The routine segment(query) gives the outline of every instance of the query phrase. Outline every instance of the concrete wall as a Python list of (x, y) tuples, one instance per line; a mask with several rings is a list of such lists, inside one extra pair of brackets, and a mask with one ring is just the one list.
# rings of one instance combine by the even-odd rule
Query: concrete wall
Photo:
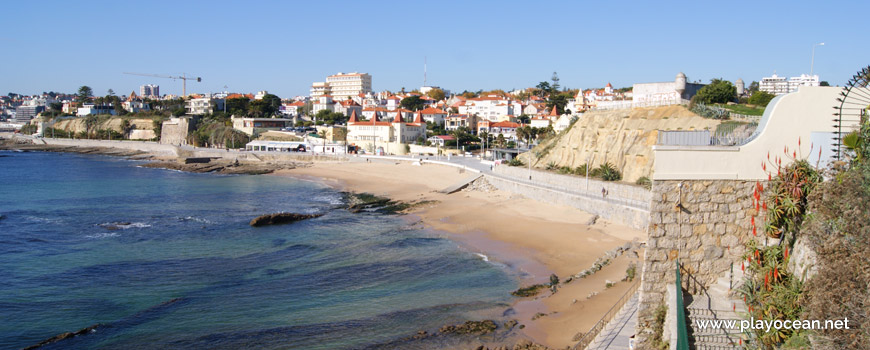
[[(665, 302), (666, 286), (675, 282), (675, 261), (678, 257), (685, 272), (692, 276), (683, 278), (684, 285), (698, 283), (704, 288), (708, 287), (719, 278), (728, 274), (734, 262), (734, 269), (740, 269), (741, 257), (744, 252), (745, 243), (752, 238), (751, 219), (755, 215), (757, 227), (763, 227), (763, 221), (754, 207), (753, 194), (757, 181), (739, 180), (667, 180), (654, 182), (652, 190), (651, 211), (648, 231), (649, 235), (642, 268), (637, 330), (639, 349), (650, 349), (648, 342), (656, 307)], [(682, 203), (684, 210), (676, 210), (677, 203)], [(760, 229), (758, 234), (763, 235)]]
[[(594, 180), (589, 180), (589, 193), (585, 191), (585, 180), (578, 177), (554, 174), (533, 170), (532, 182), (528, 182), (528, 169), (501, 165), (494, 168), (495, 175), (487, 176), (487, 180), (498, 189), (522, 195), (528, 198), (545, 202), (566, 205), (597, 215), (605, 219), (641, 230), (647, 229), (649, 222), (649, 200), (650, 192), (641, 187)], [(601, 196), (601, 188), (607, 189), (608, 193), (606, 197)]]
[[(639, 186), (616, 182), (601, 181), (591, 178), (587, 181), (585, 177), (569, 175), (565, 175), (539, 170), (532, 168), (532, 182), (554, 186), (558, 188), (563, 188), (573, 192), (577, 192), (587, 194), (592, 197), (602, 197), (602, 188), (607, 191), (607, 199), (624, 201), (629, 205), (635, 206), (640, 209), (648, 210), (651, 197), (651, 192), (645, 188)], [(494, 168), (494, 173), (528, 181), (529, 171), (527, 167), (513, 167), (505, 165), (500, 165)]]
[[(833, 105), (840, 105), (836, 100), (842, 88), (837, 87), (801, 87), (798, 92), (779, 96), (768, 105), (754, 138), (745, 145), (732, 147), (708, 146), (654, 146), (654, 179), (663, 180), (692, 179), (721, 179), (766, 180), (767, 176), (761, 166), (769, 151), (772, 160), (777, 156), (783, 157), (783, 165), (789, 162), (793, 150), (799, 149), (797, 153), (799, 157), (807, 158), (814, 163), (818, 159), (819, 146), (829, 155), (832, 141), (813, 144), (812, 152), (810, 152), (811, 140), (815, 134), (833, 131)], [(790, 150), (787, 158), (783, 153), (784, 146)], [(802, 141), (798, 148), (798, 139)]]

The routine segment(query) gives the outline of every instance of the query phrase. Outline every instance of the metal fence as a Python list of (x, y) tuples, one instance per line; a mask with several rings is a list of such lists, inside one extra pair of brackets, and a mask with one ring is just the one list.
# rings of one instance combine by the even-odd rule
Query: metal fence
[(679, 260), (675, 260), (676, 267), (675, 271), (676, 281), (675, 280), (676, 288), (676, 295), (677, 303), (676, 301), (677, 315), (677, 350), (689, 350), (688, 333), (682, 288), (681, 277)]
[(749, 124), (739, 124), (723, 125), (714, 132), (709, 130), (689, 131), (659, 131), (656, 145), (686, 146), (737, 146), (747, 143), (759, 124), (751, 123)]
[(624, 305), (628, 302), (637, 290), (640, 284), (640, 278), (638, 277), (625, 293), (607, 312), (589, 331), (585, 333), (581, 339), (570, 350), (583, 350), (592, 343), (592, 342), (597, 336), (621, 310)]

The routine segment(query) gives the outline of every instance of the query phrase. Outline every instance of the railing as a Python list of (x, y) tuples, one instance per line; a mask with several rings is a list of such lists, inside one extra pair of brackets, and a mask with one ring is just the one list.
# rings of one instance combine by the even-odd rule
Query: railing
[[(748, 124), (736, 124), (722, 128), (714, 132), (708, 130), (690, 131), (659, 131), (657, 141), (657, 145), (689, 146), (737, 146), (745, 144), (750, 140), (754, 130), (758, 127), (758, 123), (752, 123)], [(739, 127), (744, 129), (737, 129)]]
[(585, 333), (581, 339), (570, 349), (574, 350), (584, 350), (610, 322), (634, 294), (637, 290), (640, 284), (640, 278), (636, 278), (634, 282), (625, 293), (605, 314), (589, 331)]
[(688, 350), (689, 348), (685, 309), (683, 298), (680, 268), (679, 260), (675, 260), (676, 267), (675, 272), (676, 282), (675, 280), (676, 288), (676, 295), (677, 303), (676, 301), (677, 315), (677, 350)]

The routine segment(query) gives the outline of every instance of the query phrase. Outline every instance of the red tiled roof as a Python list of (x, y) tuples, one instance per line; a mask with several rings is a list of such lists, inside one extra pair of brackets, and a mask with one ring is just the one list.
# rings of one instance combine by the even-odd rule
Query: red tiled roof
[(416, 115), (415, 120), (414, 118), (414, 123), (416, 123), (420, 124), (424, 123), (423, 119), (422, 118), (422, 112), (418, 112)]
[(492, 124), (491, 126), (493, 127), (512, 128), (516, 128), (520, 126), (520, 124), (513, 122), (505, 121), (501, 121), (503, 122), (497, 122)]
[(446, 114), (446, 112), (440, 109), (430, 107), (420, 111), (420, 112), (424, 114)]
[(349, 120), (348, 119), (348, 124), (355, 123), (359, 122), (358, 121), (358, 120), (355, 108), (352, 112), (352, 113)]
[(404, 123), (404, 120), (401, 109), (396, 112), (396, 115), (393, 120), (393, 123)]

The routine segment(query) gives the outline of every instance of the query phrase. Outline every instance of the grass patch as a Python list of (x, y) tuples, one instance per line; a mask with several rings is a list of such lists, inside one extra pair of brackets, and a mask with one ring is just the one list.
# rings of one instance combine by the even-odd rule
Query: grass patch
[(714, 105), (720, 108), (726, 109), (735, 113), (756, 116), (761, 116), (764, 112), (764, 108), (755, 107), (747, 105), (735, 105), (719, 104)]

